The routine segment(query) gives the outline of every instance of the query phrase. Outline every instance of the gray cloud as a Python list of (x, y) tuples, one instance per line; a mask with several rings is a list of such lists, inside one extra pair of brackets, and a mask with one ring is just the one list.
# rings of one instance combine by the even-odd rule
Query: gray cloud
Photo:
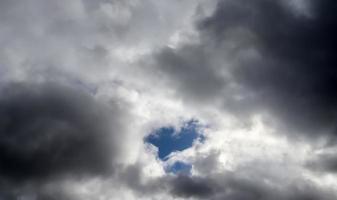
[[(197, 21), (196, 25), (200, 38), (200, 43), (183, 45), (174, 49), (165, 47), (153, 55), (154, 64), (153, 69), (159, 71), (159, 75), (176, 91), (177, 96), (183, 98), (186, 104), (197, 103), (202, 106), (212, 104), (216, 106), (217, 99), (222, 99), (222, 109), (229, 111), (243, 121), (257, 113), (264, 113), (276, 125), (278, 133), (286, 135), (291, 141), (298, 137), (295, 133), (317, 139), (321, 137), (328, 138), (336, 136), (337, 104), (337, 82), (336, 69), (337, 61), (335, 57), (337, 49), (336, 31), (333, 27), (337, 25), (335, 10), (337, 6), (336, 2), (332, 0), (326, 0), (317, 2), (309, 1), (310, 7), (309, 14), (300, 13), (285, 1), (277, 1), (259, 0), (255, 1), (243, 0), (235, 1), (227, 0), (220, 0), (211, 16)], [(260, 165), (254, 166), (253, 162), (249, 172), (244, 174), (238, 171), (218, 174), (208, 174), (204, 177), (178, 177), (172, 180), (170, 187), (173, 195), (185, 198), (210, 199), (273, 199), (278, 200), (301, 199), (336, 199), (335, 193), (326, 188), (320, 188), (310, 181), (300, 176), (295, 182), (284, 182), (274, 179), (274, 175), (282, 172), (277, 169), (273, 170), (272, 175), (261, 174), (256, 176), (257, 171), (264, 171), (271, 166)], [(304, 166), (308, 169), (317, 168), (325, 172), (335, 172), (336, 166), (335, 156), (324, 156), (320, 155), (311, 165)], [(206, 158), (196, 163), (201, 170), (200, 165)]]
[[(167, 175), (160, 177), (147, 179), (144, 175), (143, 171), (143, 166), (140, 164), (133, 165), (123, 169), (119, 175), (119, 180), (130, 188), (140, 196), (144, 198), (153, 198), (158, 194), (164, 193), (165, 194), (169, 193), (175, 198), (189, 199), (232, 200), (249, 200), (253, 199), (268, 200), (314, 200), (318, 199), (327, 200), (332, 200), (337, 198), (335, 191), (331, 188), (319, 185), (307, 178), (298, 171), (281, 171), (285, 168), (275, 166), (267, 161), (262, 159), (261, 161), (252, 161), (238, 167), (230, 171), (226, 170), (210, 172), (197, 175), (186, 176), (186, 175)], [(199, 164), (201, 160), (212, 160), (219, 155), (212, 153), (207, 157), (199, 158)], [(220, 163), (218, 163), (208, 169), (210, 171), (218, 167)]]
[[(251, 97), (246, 99), (247, 104), (254, 102), (252, 106), (261, 106), (267, 108), (284, 122), (289, 129), (294, 128), (302, 132), (314, 134), (321, 131), (330, 131), (335, 132), (337, 100), (336, 91), (337, 80), (335, 67), (337, 63), (334, 55), (336, 51), (337, 41), (335, 37), (336, 31), (333, 27), (337, 24), (335, 12), (336, 2), (327, 0), (313, 3), (313, 8), (312, 18), (295, 14), (280, 1), (273, 2), (264, 0), (258, 1), (242, 1), (220, 1), (213, 15), (199, 23), (200, 30), (209, 38), (213, 38), (219, 43), (225, 46), (231, 42), (229, 36), (231, 31), (241, 29), (252, 37), (250, 43), (239, 48), (251, 48), (260, 55), (252, 58), (237, 50), (235, 53), (238, 59), (231, 71), (236, 83), (242, 86), (247, 93), (254, 93)], [(261, 102), (264, 104), (256, 105), (256, 102)]]
[(206, 176), (186, 176), (182, 175), (174, 176), (167, 176), (150, 180), (152, 181), (145, 182), (140, 181), (138, 173), (132, 173), (132, 175), (136, 175), (136, 178), (129, 182), (129, 187), (133, 188), (140, 196), (150, 198), (155, 196), (156, 194), (168, 191), (175, 197), (186, 199), (200, 199), (223, 200), (227, 199), (236, 200), (249, 200), (253, 199), (270, 200), (306, 200), (310, 199), (314, 200), (318, 199), (327, 200), (332, 200), (336, 198), (336, 194), (330, 189), (318, 186), (312, 182), (303, 178), (295, 178), (291, 181), (279, 180), (272, 175), (261, 173), (258, 168), (251, 167), (249, 168), (232, 171), (225, 171)]
[[(323, 186), (318, 185), (311, 181), (298, 171), (284, 171), (284, 166), (280, 168), (279, 164), (273, 164), (266, 159), (261, 159), (260, 161), (255, 160), (242, 164), (234, 169), (229, 170), (211, 171), (222, 165), (219, 163), (213, 165), (215, 166), (208, 168), (209, 172), (191, 176), (181, 176), (169, 177), (167, 180), (168, 187), (173, 195), (177, 197), (197, 199), (226, 200), (224, 199), (243, 200), (257, 199), (266, 200), (291, 200), (320, 199), (331, 200), (337, 198), (335, 191)], [(199, 166), (202, 161), (213, 160), (218, 160), (219, 155), (215, 152), (211, 152), (207, 157), (198, 158), (197, 163)]]
[(307, 161), (306, 165), (308, 168), (318, 172), (329, 173), (333, 173), (331, 174), (337, 173), (337, 157), (335, 152), (322, 152), (324, 153), (320, 153), (314, 156), (313, 157), (311, 160)]
[(201, 39), (200, 44), (184, 46), (174, 50), (163, 49), (161, 53), (154, 55), (156, 62), (156, 66), (175, 82), (171, 85), (176, 87), (181, 96), (188, 96), (187, 101), (192, 102), (207, 98), (208, 102), (212, 102), (218, 98), (223, 98), (223, 108), (243, 117), (258, 112), (266, 112), (280, 121), (286, 132), (299, 132), (317, 136), (321, 133), (327, 133), (336, 134), (336, 121), (337, 99), (336, 90), (337, 80), (335, 67), (337, 63), (335, 56), (337, 43), (335, 36), (337, 31), (333, 28), (337, 23), (335, 13), (336, 3), (331, 0), (312, 2), (312, 12), (310, 16), (297, 14), (294, 10), (282, 1), (270, 1), (266, 0), (250, 1), (246, 0), (228, 1), (218, 1), (216, 9), (212, 15), (197, 22), (197, 26)]
[(172, 181), (172, 194), (176, 196), (188, 198), (205, 199), (219, 200), (222, 199), (245, 200), (257, 199), (266, 200), (297, 200), (318, 199), (331, 200), (336, 198), (336, 197), (333, 191), (326, 190), (325, 188), (319, 188), (307, 181), (299, 180), (292, 183), (278, 183), (271, 179), (273, 177), (264, 176), (260, 176), (260, 179), (256, 179), (254, 174), (250, 174), (251, 178), (244, 173), (237, 171), (235, 172), (229, 172), (218, 174), (214, 176), (204, 177), (178, 177)]
[[(242, 121), (257, 113), (263, 113), (278, 125), (277, 132), (286, 134), (291, 142), (296, 131), (311, 138), (336, 136), (337, 109), (336, 32), (337, 18), (335, 12), (337, 4), (332, 0), (309, 1), (310, 8), (305, 15), (286, 0), (275, 1), (265, 0), (219, 0), (213, 13), (204, 15), (202, 6), (190, 1), (147, 1), (86, 0), (49, 2), (38, 0), (28, 0), (24, 2), (4, 0), (0, 2), (0, 68), (0, 79), (7, 81), (25, 80), (20, 83), (0, 83), (0, 199), (25, 199), (29, 200), (52, 199), (81, 199), (71, 192), (73, 188), (64, 188), (65, 182), (95, 180), (96, 190), (88, 190), (89, 199), (99, 193), (118, 199), (120, 194), (111, 195), (110, 189), (127, 193), (125, 199), (134, 194), (135, 198), (156, 199), (156, 195), (181, 199), (240, 200), (250, 199), (273, 200), (336, 199), (336, 195), (328, 188), (320, 187), (303, 176), (294, 172), (310, 169), (326, 173), (336, 172), (336, 156), (329, 154), (318, 155), (303, 168), (296, 166), (298, 171), (286, 168), (299, 163), (285, 163), (280, 168), (268, 165), (268, 158), (261, 164), (255, 156), (248, 167), (235, 168), (231, 171), (223, 170), (219, 158), (221, 151), (196, 153), (197, 149), (207, 150), (211, 141), (191, 149), (191, 163), (199, 175), (185, 176), (160, 175), (159, 161), (149, 159), (135, 140), (142, 144), (141, 138), (153, 125), (160, 128), (160, 122), (170, 123), (182, 116), (174, 116), (185, 112), (192, 115), (199, 114), (198, 110), (204, 106), (219, 111), (220, 116), (226, 110)], [(198, 39), (167, 47), (172, 37), (184, 30), (185, 22), (194, 20)], [(114, 97), (128, 100), (130, 105), (122, 108), (114, 101)], [(174, 114), (174, 105), (164, 105), (167, 99), (167, 104), (177, 101), (177, 110), (188, 108)], [(248, 150), (243, 145), (234, 150), (236, 155)], [(124, 148), (130, 155), (118, 148), (124, 144), (136, 144)], [(134, 56), (142, 57), (141, 62), (127, 60)], [(134, 118), (125, 117), (129, 111), (136, 113)], [(240, 160), (233, 157), (233, 163), (240, 165)], [(256, 146), (264, 144), (259, 137)], [(193, 6), (197, 9), (193, 16), (191, 12)], [(149, 176), (154, 167), (155, 177)], [(105, 98), (113, 103), (100, 102)], [(125, 137), (128, 127), (131, 135)], [(123, 160), (122, 164), (117, 162), (117, 157)], [(158, 116), (169, 119), (153, 119)], [(280, 178), (279, 174), (290, 172)], [(222, 131), (211, 129), (217, 134)], [(216, 116), (210, 111), (210, 118)]]
[(171, 184), (172, 184), (172, 188), (171, 192), (173, 195), (187, 198), (191, 197), (206, 198), (211, 198), (214, 194), (214, 186), (210, 180), (208, 179), (196, 177), (181, 176), (177, 176), (179, 177), (174, 178)]
[(200, 101), (209, 100), (218, 95), (225, 85), (225, 81), (221, 75), (212, 66), (209, 59), (209, 53), (206, 49), (202, 48), (198, 45), (187, 45), (178, 49), (166, 48), (163, 49), (155, 55), (155, 68), (159, 69), (159, 73), (165, 80), (169, 80), (169, 84), (177, 87), (179, 91), (181, 91), (180, 95), (187, 99), (195, 98), (196, 101)]
[(19, 188), (23, 185), (31, 184), (33, 188), (37, 184), (52, 182), (59, 179), (74, 179), (85, 177), (94, 177), (112, 174), (114, 170), (119, 141), (123, 139), (117, 135), (123, 132), (122, 121), (125, 115), (118, 106), (113, 104), (105, 105), (92, 97), (82, 90), (54, 83), (35, 84), (31, 83), (13, 83), (4, 85), (1, 89), (0, 108), (0, 176), (6, 185)]
[(74, 200), (78, 199), (73, 196), (63, 193), (63, 191), (55, 191), (53, 192), (38, 192), (34, 194), (30, 193), (24, 194), (18, 194), (5, 192), (1, 194), (0, 195), (0, 199), (9, 200), (16, 200), (20, 199), (27, 200)]

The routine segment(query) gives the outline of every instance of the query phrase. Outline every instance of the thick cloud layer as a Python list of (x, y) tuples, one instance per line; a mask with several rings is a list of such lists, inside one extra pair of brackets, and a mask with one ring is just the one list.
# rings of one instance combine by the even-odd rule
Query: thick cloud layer
[(337, 173), (337, 161), (336, 150), (334, 149), (332, 150), (328, 150), (314, 154), (316, 155), (307, 162), (307, 166), (313, 170), (314, 170), (320, 173), (330, 173), (334, 174)]
[(115, 156), (118, 150), (117, 146), (119, 137), (116, 134), (122, 131), (121, 120), (124, 115), (117, 106), (112, 104), (108, 106), (98, 102), (92, 97), (81, 90), (53, 83), (35, 84), (23, 83), (5, 85), (1, 90), (0, 107), (0, 175), (2, 180), (7, 180), (7, 184), (33, 182), (46, 182), (69, 177), (78, 178), (83, 177), (109, 175), (114, 171), (115, 163)]
[[(43, 200), (47, 199), (74, 200), (110, 199), (125, 200), (141, 199), (146, 200), (200, 199), (221, 200), (294, 200), (315, 199), (330, 200), (337, 199), (336, 154), (337, 91), (336, 48), (337, 3), (332, 0), (212, 0), (124, 0), (92, 0), (55, 1), (27, 0), (23, 2), (14, 0), (0, 1), (0, 134), (0, 199)], [(173, 130), (184, 130), (184, 123), (191, 120), (198, 121), (202, 139), (190, 141), (186, 147), (172, 153), (165, 159), (158, 158), (161, 149), (146, 142), (149, 135), (169, 127)], [(188, 168), (188, 173), (179, 173), (173, 170), (175, 163), (184, 163)], [(175, 146), (169, 141), (161, 140), (162, 145)], [(183, 138), (178, 131), (171, 134)]]
[(250, 167), (241, 168), (235, 171), (224, 171), (206, 176), (188, 176), (182, 175), (172, 176), (168, 176), (156, 179), (146, 182), (142, 182), (140, 178), (142, 176), (138, 166), (129, 167), (125, 172), (130, 175), (127, 184), (141, 195), (149, 196), (153, 196), (159, 192), (167, 190), (176, 198), (191, 199), (202, 199), (221, 200), (225, 199), (242, 200), (260, 199), (263, 200), (302, 200), (313, 199), (332, 200), (336, 198), (336, 194), (333, 190), (319, 186), (308, 180), (303, 179), (296, 175), (290, 179), (280, 178), (281, 176), (262, 171), (252, 163)]
[(218, 95), (217, 93), (222, 90), (226, 83), (222, 76), (211, 66), (208, 57), (207, 50), (199, 47), (198, 45), (186, 45), (177, 50), (170, 48), (165, 48), (160, 51), (156, 56), (156, 65), (163, 73), (162, 77), (168, 76), (171, 81), (169, 84), (176, 85), (177, 89), (181, 91), (181, 96), (188, 99), (194, 98), (198, 101), (202, 101), (211, 99)]
[[(159, 53), (155, 55), (155, 67), (158, 68), (168, 76), (173, 86), (177, 87), (179, 94), (191, 102), (206, 99), (212, 103), (216, 103), (218, 98), (222, 98), (225, 109), (236, 113), (266, 112), (277, 117), (288, 132), (301, 132), (306, 134), (317, 135), (321, 133), (328, 133), (335, 134), (337, 101), (336, 90), (337, 80), (335, 67), (337, 63), (335, 56), (337, 43), (335, 27), (337, 23), (335, 11), (336, 2), (327, 0), (316, 2), (307, 2), (312, 9), (305, 11), (299, 11), (291, 7), (292, 3), (285, 1), (270, 1), (266, 0), (250, 1), (243, 0), (235, 1), (225, 1), (219, 1), (213, 14), (197, 23), (201, 36), (201, 43), (192, 45), (188, 44), (178, 49), (171, 49), (165, 48)], [(304, 14), (304, 12), (310, 12), (309, 16)]]
[(234, 174), (228, 173), (224, 177), (222, 174), (212, 178), (186, 177), (179, 177), (174, 180), (172, 194), (182, 197), (189, 198), (193, 197), (197, 199), (207, 199), (218, 200), (222, 199), (245, 200), (257, 199), (266, 200), (297, 200), (318, 199), (331, 200), (336, 198), (336, 196), (333, 192), (320, 190), (307, 183), (300, 182), (287, 185), (270, 185), (261, 180), (251, 180), (247, 177), (240, 177), (239, 173)]
[[(252, 94), (242, 101), (246, 103), (263, 102), (262, 106), (269, 109), (281, 119), (289, 129), (293, 128), (302, 132), (314, 134), (321, 132), (336, 132), (336, 112), (337, 104), (336, 87), (337, 83), (336, 70), (337, 61), (335, 55), (337, 50), (336, 29), (337, 19), (335, 11), (337, 5), (335, 1), (329, 0), (310, 2), (312, 8), (310, 16), (295, 13), (281, 1), (274, 2), (265, 0), (253, 1), (239, 0), (241, 1), (220, 1), (214, 14), (200, 23), (199, 28), (209, 39), (224, 46), (231, 45), (233, 37), (237, 37), (238, 41), (234, 43), (234, 48), (230, 50), (237, 60), (231, 71), (236, 83), (244, 88), (244, 92)], [(236, 33), (240, 36), (232, 36)]]

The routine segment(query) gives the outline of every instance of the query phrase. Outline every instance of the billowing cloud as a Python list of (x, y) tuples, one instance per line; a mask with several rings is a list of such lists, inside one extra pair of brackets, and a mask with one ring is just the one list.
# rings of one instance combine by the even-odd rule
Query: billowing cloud
[(10, 184), (14, 183), (23, 184), (27, 182), (47, 182), (54, 179), (73, 178), (79, 178), (89, 176), (99, 176), (108, 175), (114, 172), (115, 160), (119, 142), (122, 138), (116, 134), (123, 131), (122, 120), (125, 115), (118, 106), (113, 104), (105, 105), (79, 89), (69, 87), (53, 83), (36, 84), (32, 83), (12, 83), (1, 87), (0, 110), (0, 150), (0, 176)]
[(324, 149), (321, 149), (316, 152), (315, 153), (313, 157), (306, 163), (309, 168), (311, 168), (311, 169), (321, 173), (333, 173), (331, 174), (337, 173), (337, 164), (336, 149), (334, 148), (328, 148)]
[[(97, 0), (52, 1), (28, 0), (23, 2), (6, 0), (0, 2), (0, 141), (0, 199), (18, 199), (31, 200), (50, 199), (73, 200), (110, 199), (125, 200), (140, 199), (147, 200), (200, 199), (221, 200), (225, 199), (242, 200), (248, 199), (289, 200), (316, 199), (331, 200), (337, 198), (336, 147), (337, 88), (336, 65), (336, 3), (332, 0), (311, 1), (297, 0), (183, 0), (125, 0)], [(189, 122), (198, 122), (198, 127), (190, 126)]]
[(241, 101), (245, 104), (255, 103), (261, 109), (269, 109), (271, 113), (283, 121), (288, 131), (292, 129), (308, 134), (319, 134), (323, 132), (335, 134), (336, 106), (336, 84), (337, 80), (335, 70), (336, 61), (335, 56), (336, 46), (335, 31), (333, 27), (336, 22), (336, 18), (334, 10), (336, 6), (335, 2), (329, 1), (311, 2), (310, 17), (294, 11), (282, 1), (273, 2), (267, 1), (242, 1), (220, 1), (214, 14), (199, 23), (199, 28), (206, 37), (221, 46), (232, 46), (229, 50), (233, 57), (233, 66), (231, 70), (232, 78), (242, 89), (244, 94)]
[(213, 179), (207, 178), (200, 178), (196, 177), (192, 178), (188, 177), (179, 177), (174, 180), (172, 193), (177, 196), (188, 198), (193, 197), (197, 199), (210, 199), (214, 200), (227, 199), (242, 200), (257, 199), (288, 200), (297, 199), (301, 200), (308, 199), (322, 199), (331, 200), (336, 198), (335, 194), (332, 192), (320, 190), (307, 183), (295, 183), (288, 185), (280, 185), (272, 186), (262, 180), (249, 180), (246, 176), (241, 178), (239, 174), (226, 173), (228, 174), (225, 176), (221, 175)]

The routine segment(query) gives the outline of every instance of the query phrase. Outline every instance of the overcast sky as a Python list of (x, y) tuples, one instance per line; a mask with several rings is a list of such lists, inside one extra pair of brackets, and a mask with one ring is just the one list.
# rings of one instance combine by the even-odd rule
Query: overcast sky
[(0, 200), (223, 200), (337, 200), (337, 0), (56, 0), (0, 0)]

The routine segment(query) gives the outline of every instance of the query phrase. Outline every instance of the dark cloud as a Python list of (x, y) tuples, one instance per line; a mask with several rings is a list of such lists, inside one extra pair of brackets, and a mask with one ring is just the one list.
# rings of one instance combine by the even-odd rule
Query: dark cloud
[(194, 99), (197, 101), (201, 101), (212, 99), (225, 86), (225, 81), (219, 73), (214, 69), (212, 67), (209, 62), (209, 52), (198, 45), (187, 45), (177, 49), (173, 49), (168, 47), (163, 49), (155, 55), (155, 68), (160, 70), (159, 75), (163, 77), (164, 80), (168, 80), (169, 84), (177, 87), (183, 97), (187, 99)]
[[(178, 40), (184, 40), (185, 25), (189, 22), (185, 9), (193, 7), (194, 3), (173, 4), (162, 1), (146, 1), (142, 3), (131, 1), (101, 0), (97, 1), (81, 0), (69, 4), (64, 1), (49, 3), (38, 0), (29, 0), (25, 3), (5, 0), (0, 3), (0, 20), (4, 26), (0, 31), (0, 77), (4, 80), (38, 80), (41, 84), (27, 82), (8, 84), (1, 83), (0, 90), (0, 199), (49, 200), (69, 200), (80, 199), (70, 194), (77, 192), (84, 196), (108, 196), (114, 191), (122, 191), (111, 198), (128, 197), (155, 199), (156, 195), (184, 199), (235, 200), (306, 200), (313, 199), (330, 200), (337, 199), (336, 195), (322, 184), (315, 184), (301, 174), (303, 167), (326, 173), (337, 173), (337, 157), (333, 154), (320, 154), (305, 166), (285, 160), (284, 165), (276, 167), (269, 163), (279, 158), (261, 158), (263, 164), (257, 162), (259, 156), (250, 151), (253, 162), (244, 167), (220, 172), (223, 164), (219, 162), (220, 151), (196, 153), (191, 159), (192, 173), (167, 174), (160, 177), (149, 175), (153, 163), (142, 164), (144, 155), (137, 142), (131, 142), (154, 121), (162, 122), (171, 108), (158, 97), (171, 97), (171, 91), (175, 92), (174, 100), (183, 100), (182, 107), (191, 105), (185, 114), (204, 114), (197, 109), (210, 108), (212, 119), (214, 110), (221, 108), (231, 112), (243, 121), (256, 113), (263, 113), (283, 129), (291, 139), (293, 132), (300, 132), (310, 136), (331, 136), (337, 134), (337, 68), (336, 47), (337, 3), (333, 0), (306, 1), (312, 5), (305, 15), (286, 0), (219, 0), (213, 14), (203, 19), (202, 6), (198, 7), (196, 29), (200, 37), (198, 42), (185, 44), (180, 43), (174, 48), (160, 47), (178, 34)], [(108, 105), (90, 95), (98, 94), (111, 99), (110, 91), (117, 91), (116, 98), (130, 100), (130, 110), (136, 114), (133, 122), (125, 118), (125, 111), (113, 102)], [(89, 180), (95, 184), (93, 192), (75, 191), (66, 184), (79, 186)], [(234, 156), (251, 150), (242, 143), (234, 152), (233, 163), (240, 165), (241, 159)], [(146, 55), (142, 61), (146, 60), (149, 52), (154, 52), (149, 68), (143, 68), (143, 64), (133, 60)], [(130, 155), (124, 157), (119, 148), (124, 139), (125, 144), (131, 144)], [(130, 137), (123, 138), (126, 123), (130, 125)], [(178, 119), (174, 112), (169, 114), (168, 121)], [(45, 82), (45, 80), (72, 84), (71, 86)], [(121, 83), (106, 90), (110, 82)], [(200, 144), (201, 149), (207, 148), (210, 143)], [(258, 137), (256, 146), (263, 145)], [(117, 157), (124, 160), (117, 164)], [(223, 130), (209, 128), (218, 132)], [(133, 162), (137, 164), (124, 165)]]
[[(257, 199), (262, 200), (332, 200), (337, 198), (335, 192), (331, 189), (320, 186), (298, 174), (284, 174), (276, 169), (270, 169), (274, 172), (269, 172), (268, 168), (273, 168), (266, 163), (261, 168), (261, 163), (251, 162), (245, 166), (229, 171), (225, 170), (224, 171), (198, 175), (166, 175), (161, 177), (145, 179), (142, 169), (142, 165), (138, 164), (129, 166), (123, 169), (119, 175), (119, 180), (125, 184), (140, 196), (145, 198), (147, 197), (151, 198), (158, 194), (168, 193), (176, 198), (188, 199), (231, 200), (253, 200)], [(209, 155), (213, 157), (215, 155)]]
[[(203, 155), (199, 155), (197, 154), (196, 158), (193, 162), (193, 168), (199, 173), (203, 174), (203, 175), (215, 173), (218, 169), (217, 169), (219, 165), (219, 158), (220, 152), (216, 150), (213, 150), (208, 153)], [(213, 170), (210, 170), (211, 169)]]
[(168, 193), (176, 197), (182, 197), (186, 198), (193, 197), (211, 197), (214, 193), (212, 185), (213, 183), (209, 178), (193, 177), (182, 175), (172, 176), (167, 174), (161, 177), (151, 178), (145, 180), (144, 175), (142, 171), (142, 165), (138, 164), (134, 164), (126, 167), (120, 171), (119, 176), (119, 180), (130, 188), (140, 196), (150, 197), (156, 194), (165, 193), (170, 192)]
[(56, 188), (60, 187), (59, 180), (76, 180), (80, 178), (103, 176), (114, 172), (118, 147), (119, 134), (123, 131), (122, 122), (125, 116), (119, 107), (112, 103), (108, 105), (95, 99), (83, 90), (55, 83), (36, 84), (32, 83), (14, 83), (2, 85), (0, 92), (0, 178), (0, 197), (5, 199), (18, 198), (37, 200), (42, 199), (74, 199), (61, 189), (45, 190), (47, 184), (54, 184)]
[[(316, 137), (336, 136), (337, 130), (337, 60), (335, 55), (337, 51), (337, 18), (336, 14), (337, 4), (334, 0), (308, 1), (310, 10), (302, 11), (297, 8), (291, 7), (290, 1), (248, 0), (219, 0), (214, 13), (208, 17), (197, 22), (197, 29), (200, 35), (200, 43), (192, 44), (186, 44), (176, 48), (163, 48), (153, 55), (154, 63), (154, 69), (159, 71), (159, 75), (177, 92), (177, 96), (182, 97), (187, 104), (198, 102), (215, 104), (217, 99), (222, 99), (224, 109), (236, 115), (243, 121), (253, 114), (262, 113), (269, 117), (271, 122), (275, 123), (278, 132), (286, 134), (291, 140), (295, 137), (293, 133), (300, 133), (305, 136)], [(291, 180), (276, 180), (275, 174), (282, 173), (275, 169), (271, 175), (262, 174), (257, 176), (256, 171), (267, 171), (268, 166), (260, 165), (256, 166), (252, 165), (245, 174), (239, 171), (216, 174), (203, 172), (200, 177), (177, 176), (169, 181), (172, 195), (185, 198), (249, 200), (248, 199), (290, 200), (301, 199), (336, 199), (334, 193), (325, 188), (320, 188), (310, 181), (301, 177)], [(335, 171), (336, 167), (336, 161), (335, 156), (325, 156), (316, 160), (316, 165), (328, 172)], [(203, 170), (203, 165), (207, 166), (207, 157), (197, 162), (194, 169)], [(216, 165), (216, 159), (209, 157), (211, 163)]]
[(18, 195), (11, 193), (13, 194), (7, 193), (8, 194), (4, 193), (0, 194), (0, 199), (3, 200), (22, 200), (20, 199), (27, 200), (76, 200), (76, 198), (70, 195), (67, 195), (61, 192), (57, 192), (59, 193), (47, 193), (29, 194), (22, 194)]
[(235, 114), (239, 114), (242, 119), (257, 112), (262, 112), (277, 118), (280, 126), (284, 128), (285, 132), (300, 132), (311, 135), (319, 135), (319, 133), (336, 133), (337, 111), (337, 60), (335, 55), (337, 51), (336, 27), (337, 23), (336, 9), (337, 4), (334, 0), (312, 1), (304, 2), (311, 3), (308, 15), (302, 14), (285, 1), (279, 1), (259, 0), (255, 1), (243, 0), (219, 0), (213, 15), (196, 22), (201, 38), (200, 43), (193, 45), (187, 44), (176, 49), (165, 48), (158, 54), (154, 55), (157, 69), (164, 73), (163, 77), (173, 80), (172, 84), (177, 90), (180, 96), (185, 97), (189, 103), (207, 99), (208, 102), (215, 102), (219, 98), (223, 99), (223, 107)]
[(336, 152), (332, 152), (328, 153), (321, 153), (316, 155), (310, 160), (306, 163), (306, 166), (313, 170), (318, 172), (329, 173), (337, 173), (337, 157)]
[(323, 188), (319, 188), (311, 184), (307, 181), (296, 181), (292, 183), (282, 183), (272, 182), (265, 181), (272, 177), (261, 176), (260, 179), (253, 179), (254, 175), (252, 173), (252, 177), (244, 176), (238, 172), (229, 172), (215, 175), (204, 178), (200, 177), (190, 177), (182, 176), (175, 178), (172, 182), (172, 188), (171, 192), (175, 196), (186, 198), (206, 199), (219, 200), (231, 199), (232, 200), (250, 200), (254, 199), (267, 200), (314, 200), (318, 199), (331, 200), (336, 198), (333, 192)]
[(34, 196), (33, 196), (32, 200), (75, 200), (76, 198), (72, 196), (64, 194), (60, 193), (62, 194), (57, 193), (59, 194), (41, 194)]
[(178, 176), (177, 178), (173, 179), (172, 183), (171, 183), (173, 187), (172, 188), (171, 193), (176, 196), (187, 197), (205, 197), (203, 198), (209, 197), (213, 195), (214, 191), (213, 192), (214, 187), (212, 187), (212, 183), (207, 179), (200, 178), (196, 177), (182, 176)]
[[(337, 19), (336, 13), (337, 3), (331, 0), (312, 2), (312, 13), (310, 17), (296, 14), (288, 7), (280, 1), (257, 0), (259, 1), (238, 0), (240, 1), (219, 1), (217, 8), (212, 16), (200, 22), (198, 27), (205, 37), (212, 39), (219, 45), (227, 46), (233, 41), (230, 33), (238, 34), (244, 32), (243, 36), (236, 43), (237, 47), (231, 50), (237, 59), (236, 63), (231, 69), (235, 82), (244, 88), (242, 92), (251, 93), (243, 102), (252, 106), (268, 108), (274, 114), (286, 123), (286, 127), (309, 133), (316, 133), (320, 131), (335, 131), (337, 115), (337, 75), (336, 71), (337, 61), (336, 57), (337, 47), (336, 31)], [(259, 55), (253, 58), (240, 51), (245, 48), (254, 50)], [(238, 44), (244, 40), (248, 40), (245, 45)]]

